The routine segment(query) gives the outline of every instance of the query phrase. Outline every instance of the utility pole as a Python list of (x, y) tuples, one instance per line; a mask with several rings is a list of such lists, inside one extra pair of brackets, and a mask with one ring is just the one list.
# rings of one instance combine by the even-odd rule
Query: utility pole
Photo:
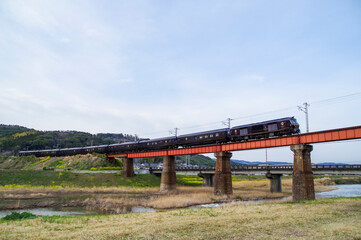
[(226, 121), (222, 121), (222, 124), (228, 126), (228, 129), (230, 129), (231, 125), (231, 121), (235, 119), (227, 118)]
[(268, 161), (268, 152), (266, 147), (265, 150), (266, 163), (265, 163), (267, 171), (268, 173), (270, 171)]
[(268, 165), (268, 159), (267, 148), (265, 148), (266, 160), (266, 165)]
[(178, 130), (180, 130), (180, 129), (176, 127), (175, 129), (174, 127), (174, 131), (169, 131), (169, 133), (174, 134), (176, 138), (177, 136)]
[(298, 109), (303, 112), (305, 113), (306, 119), (306, 131), (308, 134), (309, 130), (309, 126), (308, 113), (308, 106), (310, 106), (310, 103), (309, 105), (306, 101), (304, 104), (303, 102), (304, 107), (300, 106), (298, 106)]

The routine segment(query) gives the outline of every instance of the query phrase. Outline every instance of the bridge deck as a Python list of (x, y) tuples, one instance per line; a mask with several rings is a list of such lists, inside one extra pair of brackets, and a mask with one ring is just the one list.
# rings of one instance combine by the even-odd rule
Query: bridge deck
[[(233, 175), (242, 174), (260, 174), (269, 171), (272, 173), (292, 174), (293, 169), (293, 165), (273, 165), (269, 166), (241, 166), (231, 167), (231, 171)], [(314, 174), (342, 174), (361, 175), (361, 165), (313, 165), (312, 170)], [(205, 173), (210, 174), (214, 174), (215, 170), (215, 167), (176, 167), (175, 171), (181, 174)], [(162, 174), (162, 168), (150, 168), (149, 171), (154, 174)]]
[[(293, 170), (293, 165), (271, 165), (269, 166), (239, 166), (231, 167), (232, 172), (233, 171), (242, 170), (252, 170), (252, 171), (256, 170), (260, 171), (275, 170)], [(361, 165), (359, 164), (355, 164), (357, 165), (312, 165), (312, 170), (349, 170), (360, 171), (361, 169)], [(215, 167), (178, 167), (174, 170), (179, 171), (188, 171), (186, 172), (192, 171), (213, 170), (215, 170)], [(161, 168), (150, 168), (150, 171), (160, 171), (163, 169)]]
[(187, 155), (194, 154), (218, 152), (227, 151), (235, 151), (265, 148), (288, 146), (298, 144), (304, 144), (317, 143), (348, 140), (361, 138), (361, 126), (337, 129), (315, 132), (307, 133), (296, 135), (273, 138), (256, 140), (244, 142), (213, 145), (204, 146), (187, 148), (183, 148), (167, 150), (148, 152), (142, 152), (122, 154), (109, 154), (108, 157), (115, 157), (119, 156), (131, 158), (154, 157), (158, 156), (175, 155)]

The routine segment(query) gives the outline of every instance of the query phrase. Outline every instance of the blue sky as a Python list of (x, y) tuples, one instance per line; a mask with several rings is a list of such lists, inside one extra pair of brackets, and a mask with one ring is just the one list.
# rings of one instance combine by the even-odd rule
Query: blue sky
[[(361, 125), (361, 9), (361, 1), (87, 1), (32, 1), (2, 0), (0, 4), (0, 122), (6, 124), (16, 124), (42, 130), (76, 130), (94, 133), (105, 132), (120, 132), (153, 138), (169, 135), (169, 130), (179, 126), (180, 134), (224, 127), (220, 122), (229, 117), (234, 119), (232, 126), (287, 116), (295, 116), (305, 132), (305, 115), (296, 108), (304, 102), (310, 102), (310, 131)], [(313, 162), (338, 161), (361, 164), (360, 142), (353, 142), (315, 145), (312, 155)], [(288, 147), (268, 150), (269, 160), (292, 161), (292, 154)], [(264, 150), (233, 153), (235, 158), (256, 161), (265, 159)], [(355, 94), (323, 102), (317, 101)]]

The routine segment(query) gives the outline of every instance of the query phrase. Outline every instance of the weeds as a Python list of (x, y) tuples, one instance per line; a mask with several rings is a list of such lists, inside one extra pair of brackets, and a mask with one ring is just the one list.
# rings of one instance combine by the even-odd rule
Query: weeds
[(95, 168), (94, 167), (90, 168), (91, 171), (95, 171), (108, 170), (122, 170), (122, 167), (101, 167)]
[(302, 204), (295, 204), (291, 206), (277, 203), (265, 204), (243, 205), (239, 203), (235, 206), (210, 209), (186, 209), (137, 214), (119, 215), (68, 217), (44, 217), (41, 224), (37, 221), (9, 221), (0, 223), (0, 238), (11, 239), (91, 239), (357, 239), (361, 239), (360, 225), (361, 215), (359, 198), (352, 198), (348, 199), (336, 199), (328, 204), (317, 204), (318, 200), (306, 205)]
[(82, 174), (69, 172), (39, 171), (23, 170), (14, 170), (12, 171), (0, 171), (0, 186), (5, 186), (6, 188), (13, 187), (20, 187), (25, 188), (30, 187), (48, 187), (52, 188), (57, 187), (131, 187), (135, 188), (154, 187), (159, 187), (161, 179), (153, 175), (137, 175), (133, 178), (129, 179), (117, 174), (97, 173)]
[(29, 219), (34, 219), (38, 217), (38, 216), (35, 215), (31, 213), (27, 212), (17, 213), (19, 212), (12, 212), (11, 214), (7, 215), (1, 219), (4, 220), (12, 220)]

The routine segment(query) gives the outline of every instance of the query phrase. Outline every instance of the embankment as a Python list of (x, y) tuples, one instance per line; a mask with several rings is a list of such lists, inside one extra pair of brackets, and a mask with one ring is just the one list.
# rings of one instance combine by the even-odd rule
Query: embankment
[(66, 217), (46, 217), (26, 220), (6, 221), (0, 222), (0, 237), (4, 239), (138, 239), (319, 239), (361, 239), (361, 226), (361, 198), (338, 198), (297, 203), (272, 203), (252, 205), (237, 204), (233, 206), (222, 207), (210, 209), (183, 209), (149, 213), (96, 216)]

